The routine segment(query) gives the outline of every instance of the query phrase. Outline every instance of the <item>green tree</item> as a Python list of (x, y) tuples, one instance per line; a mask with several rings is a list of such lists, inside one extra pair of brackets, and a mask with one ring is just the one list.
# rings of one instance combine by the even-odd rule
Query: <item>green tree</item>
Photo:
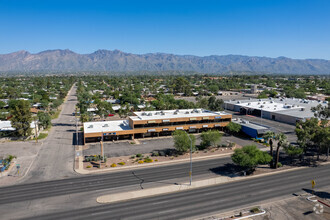
[(224, 103), (222, 99), (216, 99), (216, 97), (215, 96), (211, 96), (208, 100), (208, 106), (209, 110), (214, 111), (220, 111), (224, 109), (222, 107)]
[(20, 137), (24, 136), (25, 137), (29, 136), (31, 133), (30, 123), (32, 122), (32, 118), (30, 110), (30, 104), (28, 101), (22, 100), (18, 100), (15, 106), (12, 106), (12, 110), (11, 108), (10, 112), (12, 115), (11, 121), (12, 127), (16, 129), (15, 134)]
[(275, 137), (275, 133), (271, 131), (267, 131), (263, 136), (264, 139), (269, 143), (270, 147), (270, 155), (272, 158), (272, 160), (270, 162), (270, 167), (273, 167), (273, 159), (274, 155), (273, 150), (273, 140)]
[(209, 131), (203, 132), (202, 131), (201, 138), (202, 139), (201, 146), (204, 146), (202, 147), (206, 148), (210, 146), (216, 147), (217, 143), (219, 143), (221, 140), (222, 134), (219, 133), (221, 132), (214, 130), (215, 131), (210, 130)]
[(276, 170), (278, 167), (279, 158), (280, 148), (286, 146), (287, 144), (287, 137), (282, 133), (278, 133), (280, 134), (276, 134), (274, 139), (277, 141), (276, 155), (274, 167)]
[(45, 129), (49, 128), (51, 125), (51, 117), (48, 113), (44, 112), (38, 112), (37, 115), (39, 123), (39, 125), (43, 127)]
[(192, 148), (195, 149), (195, 143), (196, 139), (194, 135), (189, 134), (186, 132), (182, 130), (177, 130), (173, 132), (174, 145), (176, 150), (181, 153), (185, 153), (186, 152), (190, 149), (191, 144), (192, 144)]
[(254, 171), (256, 167), (260, 164), (266, 164), (270, 162), (272, 158), (271, 157), (267, 152), (264, 152), (259, 149), (254, 145), (249, 145), (251, 146), (244, 146), (243, 148), (235, 149), (234, 153), (231, 157), (234, 163), (238, 165), (249, 172), (249, 173)]
[(234, 134), (238, 134), (236, 133), (240, 132), (241, 128), (241, 125), (233, 122), (230, 122), (226, 127), (230, 133)]
[(291, 164), (293, 161), (294, 157), (301, 155), (303, 152), (303, 148), (292, 146), (294, 145), (287, 145), (289, 146), (284, 146), (284, 150), (286, 154), (290, 156), (291, 160)]

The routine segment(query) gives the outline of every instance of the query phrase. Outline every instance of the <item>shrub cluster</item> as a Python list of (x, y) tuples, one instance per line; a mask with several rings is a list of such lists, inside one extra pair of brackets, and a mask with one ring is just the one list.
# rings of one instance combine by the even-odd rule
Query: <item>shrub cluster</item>
[(125, 165), (125, 162), (119, 162), (118, 165), (122, 165), (121, 166)]
[(114, 163), (113, 164), (112, 162), (111, 167), (116, 167), (118, 165)]

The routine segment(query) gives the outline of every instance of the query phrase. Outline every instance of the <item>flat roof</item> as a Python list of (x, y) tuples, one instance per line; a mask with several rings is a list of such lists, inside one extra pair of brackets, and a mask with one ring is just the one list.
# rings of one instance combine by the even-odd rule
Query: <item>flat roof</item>
[(115, 121), (110, 121), (92, 122), (85, 122), (84, 125), (84, 133), (92, 133), (103, 132), (103, 133), (119, 131), (126, 130), (132, 130), (132, 129), (129, 125), (129, 124), (128, 120), (113, 120)]
[(135, 112), (133, 113), (137, 116), (133, 116), (129, 117), (134, 121), (141, 120), (149, 120), (164, 119), (181, 118), (202, 117), (213, 116), (217, 116), (230, 115), (229, 113), (221, 112), (215, 112), (203, 109), (179, 109), (177, 110), (171, 110), (153, 111), (149, 111)]
[(292, 116), (298, 118), (309, 118), (314, 116), (314, 112), (311, 111), (311, 108), (316, 106), (320, 104), (324, 106), (328, 104), (314, 100), (310, 100), (293, 98), (277, 98), (275, 99), (260, 99), (238, 100), (233, 100), (225, 101), (225, 103), (233, 104), (244, 108), (248, 108), (260, 110), (270, 112), (275, 112), (280, 114)]

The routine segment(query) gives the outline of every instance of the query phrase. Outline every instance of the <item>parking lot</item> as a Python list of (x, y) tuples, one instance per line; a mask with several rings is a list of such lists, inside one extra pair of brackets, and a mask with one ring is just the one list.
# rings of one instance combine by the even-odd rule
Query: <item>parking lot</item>
[[(152, 151), (168, 149), (174, 149), (173, 137), (161, 137), (163, 138), (141, 139), (137, 139), (141, 144), (131, 144), (132, 140), (120, 142), (108, 142), (104, 143), (104, 149), (106, 157), (112, 157), (127, 156), (134, 155), (140, 153), (140, 154), (151, 153)], [(223, 136), (221, 140), (220, 144), (227, 144), (233, 142), (241, 146), (250, 145), (252, 144), (257, 145), (260, 147), (264, 147), (256, 143), (249, 139), (245, 139), (232, 136)], [(89, 149), (82, 150), (84, 155), (91, 155), (100, 154), (101, 148), (99, 143), (92, 143), (94, 144), (89, 144), (84, 147)], [(196, 145), (200, 144), (201, 141), (198, 134), (196, 137)]]

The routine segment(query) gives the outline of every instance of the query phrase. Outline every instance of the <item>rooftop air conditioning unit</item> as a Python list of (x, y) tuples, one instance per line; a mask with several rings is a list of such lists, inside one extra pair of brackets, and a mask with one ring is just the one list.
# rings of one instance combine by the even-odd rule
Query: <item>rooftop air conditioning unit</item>
[(88, 128), (93, 128), (93, 125), (89, 125)]
[(301, 108), (301, 111), (305, 111), (305, 109), (303, 108)]
[(152, 113), (148, 113), (148, 116), (152, 116)]
[(274, 103), (272, 100), (270, 103)]
[(265, 105), (261, 105), (260, 108), (263, 108), (264, 106)]
[(177, 115), (177, 112), (172, 113), (175, 115)]
[(263, 102), (263, 104), (266, 104), (266, 102)]
[(251, 103), (248, 103), (248, 105), (251, 105)]
[(148, 115), (144, 112), (143, 111), (141, 115), (143, 116)]
[(185, 114), (189, 114), (189, 111), (186, 111)]
[(109, 125), (107, 124), (105, 124), (101, 127), (109, 127)]

